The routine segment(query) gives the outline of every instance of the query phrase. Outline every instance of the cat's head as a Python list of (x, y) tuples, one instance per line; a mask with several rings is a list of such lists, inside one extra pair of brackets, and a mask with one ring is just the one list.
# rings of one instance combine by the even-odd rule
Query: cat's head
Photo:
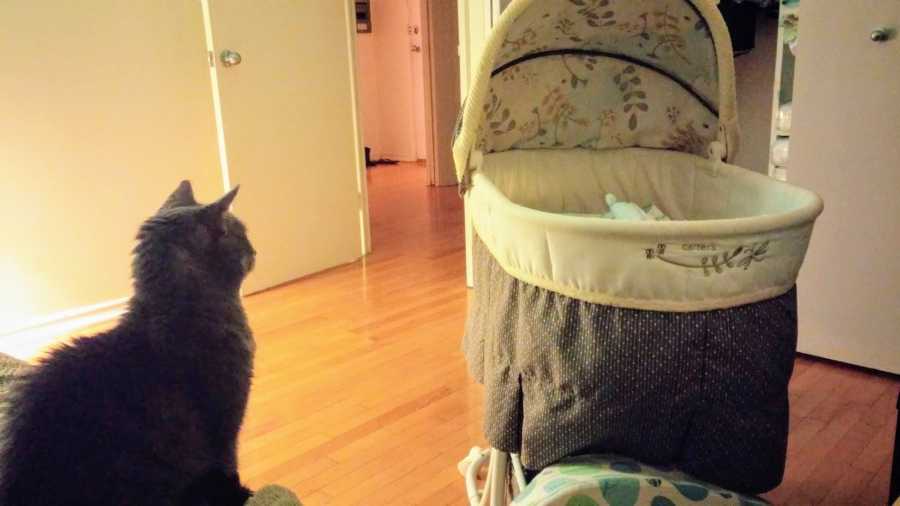
[(237, 289), (244, 278), (253, 268), (256, 253), (247, 237), (245, 226), (228, 210), (238, 191), (237, 186), (215, 202), (208, 204), (200, 204), (195, 200), (190, 182), (184, 180), (167, 199), (157, 213), (143, 224), (138, 235), (138, 244), (135, 250), (135, 280), (142, 285), (169, 285), (173, 283), (182, 287)]

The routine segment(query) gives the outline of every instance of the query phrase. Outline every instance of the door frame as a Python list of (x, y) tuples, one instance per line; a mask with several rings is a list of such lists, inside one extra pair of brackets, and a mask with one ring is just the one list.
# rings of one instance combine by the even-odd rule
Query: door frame
[(357, 149), (356, 158), (356, 173), (359, 204), (360, 237), (361, 251), (363, 257), (372, 252), (371, 230), (366, 171), (364, 144), (361, 125), (362, 119), (359, 95), (359, 78), (357, 71), (356, 11), (355, 0), (345, 0), (345, 12), (346, 36), (349, 66), (348, 70), (351, 87), (354, 141)]
[[(426, 168), (426, 181), (429, 186), (448, 186), (457, 184), (456, 176), (451, 157), (440, 156), (444, 151), (448, 152), (451, 148), (449, 139), (438, 138), (439, 127), (447, 122), (455, 122), (456, 118), (446, 118), (434, 93), (434, 83), (438, 81), (445, 82), (447, 78), (446, 73), (451, 71), (450, 79), (456, 79), (462, 89), (462, 77), (459, 73), (460, 65), (439, 68), (434, 52), (436, 46), (435, 37), (439, 31), (441, 18), (434, 15), (433, 0), (409, 0), (420, 2), (423, 64), (423, 83), (425, 91)], [(452, 50), (457, 53), (457, 57), (461, 59), (458, 43)], [(450, 0), (438, 0), (445, 3)], [(461, 21), (457, 18), (458, 27)]]
[(422, 81), (424, 89), (425, 131), (426, 153), (426, 184), (433, 187), (437, 182), (436, 151), (434, 131), (434, 98), (432, 76), (432, 44), (431, 40), (432, 28), (432, 18), (430, 2), (426, 0), (408, 0), (420, 3), (420, 25), (422, 45), (423, 71)]

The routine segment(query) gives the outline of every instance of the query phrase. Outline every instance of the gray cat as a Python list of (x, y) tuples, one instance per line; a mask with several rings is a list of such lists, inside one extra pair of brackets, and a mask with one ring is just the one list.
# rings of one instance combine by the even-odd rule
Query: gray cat
[(240, 221), (227, 211), (236, 194), (237, 188), (209, 206), (196, 203), (189, 181), (183, 181), (158, 212), (140, 227), (133, 259), (134, 296), (116, 328), (57, 348), (38, 364), (13, 391), (5, 414), (6, 424), (0, 443), (0, 506), (192, 505), (238, 506), (252, 494), (240, 484), (237, 472), (236, 446), (251, 383), (254, 343), (239, 296), (239, 286), (254, 264), (255, 253)]

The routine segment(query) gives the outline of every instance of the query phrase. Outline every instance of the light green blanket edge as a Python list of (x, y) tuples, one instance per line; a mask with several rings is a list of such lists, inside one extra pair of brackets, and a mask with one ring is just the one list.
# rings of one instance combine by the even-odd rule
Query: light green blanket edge
[(269, 485), (258, 490), (245, 504), (245, 506), (302, 506), (302, 504), (296, 496), (289, 490), (278, 485)]

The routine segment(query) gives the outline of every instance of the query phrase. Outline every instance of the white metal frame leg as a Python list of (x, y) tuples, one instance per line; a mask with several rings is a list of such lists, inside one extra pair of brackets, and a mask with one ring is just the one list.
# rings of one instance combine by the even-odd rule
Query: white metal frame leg
[[(526, 486), (523, 468), (517, 454), (510, 454), (493, 448), (489, 449), (483, 449), (476, 447), (471, 449), (468, 456), (459, 463), (459, 469), (465, 478), (469, 506), (504, 506), (509, 504)], [(483, 490), (478, 491), (478, 475), (486, 463), (488, 467)]]
[(484, 495), (488, 500), (489, 506), (504, 506), (508, 504), (507, 486), (508, 482), (509, 456), (507, 453), (492, 448), (491, 452), (488, 482), (486, 486)]

